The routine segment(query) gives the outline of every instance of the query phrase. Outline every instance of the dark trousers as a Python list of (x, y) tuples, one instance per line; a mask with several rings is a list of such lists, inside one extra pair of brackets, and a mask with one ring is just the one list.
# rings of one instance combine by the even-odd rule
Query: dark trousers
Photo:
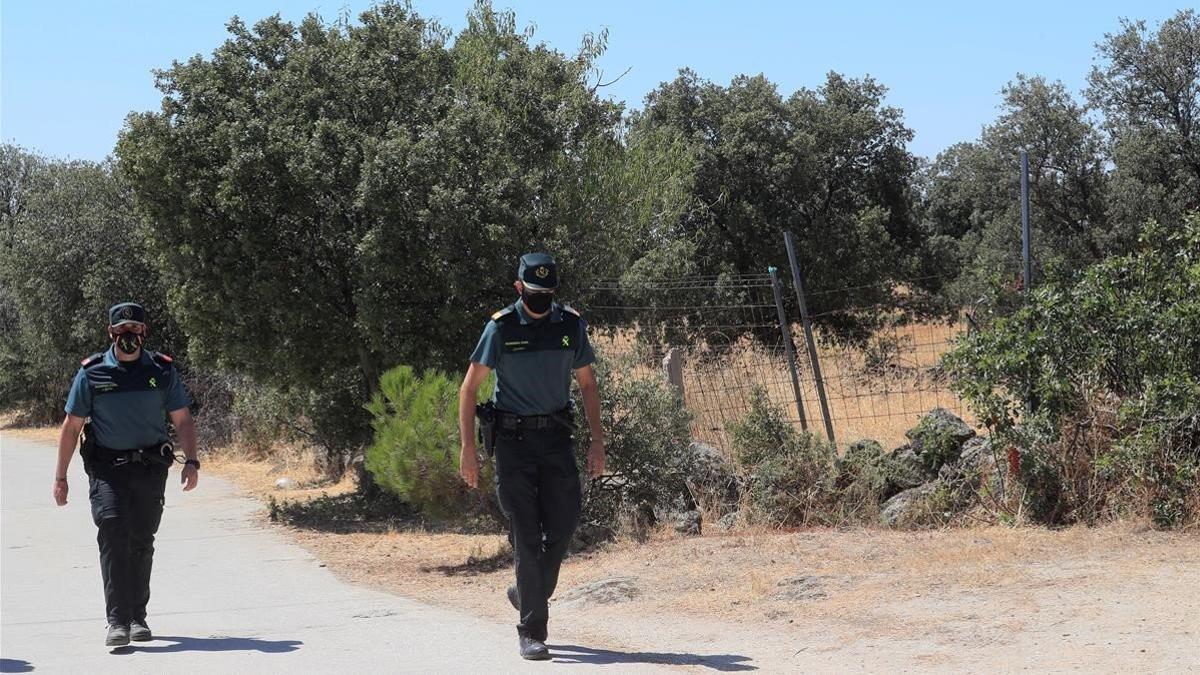
[(167, 467), (142, 463), (130, 463), (118, 467), (100, 466), (98, 461), (91, 471), (89, 495), (94, 523), (98, 528), (97, 538), (106, 605), (106, 615), (110, 624), (127, 624), (132, 619), (144, 620), (149, 599), (154, 539), (162, 517)]
[(517, 626), (519, 634), (541, 640), (547, 639), (548, 601), (556, 587), (561, 564), (579, 519), (581, 506), (581, 492), (571, 433), (562, 426), (539, 430), (499, 431), (495, 452), (497, 493), (500, 506), (509, 520), (515, 560), (516, 581), (520, 600), (520, 620)]

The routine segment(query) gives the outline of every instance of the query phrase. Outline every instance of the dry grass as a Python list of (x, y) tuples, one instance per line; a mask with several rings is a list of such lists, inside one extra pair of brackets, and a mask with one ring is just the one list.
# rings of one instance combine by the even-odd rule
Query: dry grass
[[(913, 427), (921, 416), (936, 407), (944, 407), (973, 423), (964, 404), (950, 392), (935, 366), (963, 328), (961, 323), (927, 322), (886, 329), (871, 338), (874, 345), (890, 345), (882, 364), (878, 361), (870, 368), (868, 351), (824, 343), (818, 350), (834, 432), (841, 446), (862, 438), (872, 438), (891, 448), (905, 442), (904, 432)], [(775, 405), (799, 422), (787, 358), (782, 348), (765, 346), (745, 340), (711, 354), (702, 347), (684, 351), (684, 401), (695, 415), (693, 438), (721, 447), (727, 446), (726, 426), (742, 417), (748, 410), (750, 392), (760, 386)], [(816, 385), (802, 339), (797, 359), (802, 399), (809, 430), (824, 434)], [(626, 355), (635, 353), (638, 347), (632, 330), (597, 336), (594, 341), (610, 354)], [(630, 372), (641, 374), (659, 371), (648, 356)], [(801, 326), (794, 326), (793, 335), (803, 335)]]

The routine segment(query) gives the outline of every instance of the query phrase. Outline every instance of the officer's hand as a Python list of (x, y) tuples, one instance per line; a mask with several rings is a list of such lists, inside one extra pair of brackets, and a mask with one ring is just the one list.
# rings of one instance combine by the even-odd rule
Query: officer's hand
[(465, 483), (474, 490), (478, 487), (479, 473), (479, 467), (477, 451), (473, 445), (468, 446), (464, 444), (461, 451), (460, 462), (460, 474)]
[(598, 441), (593, 441), (590, 446), (587, 457), (587, 468), (589, 477), (593, 479), (599, 478), (604, 473), (606, 457), (603, 443)]
[(185, 465), (181, 473), (181, 483), (183, 486), (183, 491), (190, 491), (196, 487), (198, 480), (198, 471), (195, 466), (189, 465)]
[(63, 506), (67, 504), (67, 500), (69, 489), (68, 483), (64, 480), (58, 480), (56, 479), (54, 483), (53, 492), (53, 496), (55, 501), (58, 506)]

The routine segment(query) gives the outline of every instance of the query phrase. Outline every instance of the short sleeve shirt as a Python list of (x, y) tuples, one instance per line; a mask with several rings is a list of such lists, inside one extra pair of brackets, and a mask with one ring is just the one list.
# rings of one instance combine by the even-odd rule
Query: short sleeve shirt
[(173, 364), (154, 358), (144, 350), (138, 360), (128, 364), (120, 362), (111, 347), (96, 364), (80, 368), (74, 379), (65, 408), (66, 413), (79, 417), (89, 417), (98, 445), (113, 450), (128, 450), (153, 446), (167, 440), (167, 413), (189, 407), (191, 400)]
[(540, 415), (561, 411), (570, 404), (570, 379), (573, 371), (595, 362), (595, 354), (588, 337), (586, 323), (581, 317), (555, 303), (546, 317), (533, 320), (519, 300), (486, 324), (470, 360), (495, 370), (496, 381), (493, 397), (496, 407), (502, 410), (523, 415)]

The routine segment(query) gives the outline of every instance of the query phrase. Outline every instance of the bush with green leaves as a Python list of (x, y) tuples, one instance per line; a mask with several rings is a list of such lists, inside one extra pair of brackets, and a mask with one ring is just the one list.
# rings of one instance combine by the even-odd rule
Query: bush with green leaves
[[(590, 483), (585, 501), (582, 522), (615, 531), (621, 522), (636, 514), (651, 514), (658, 510), (693, 506), (686, 479), (692, 474), (693, 457), (689, 451), (691, 415), (683, 405), (677, 391), (665, 383), (661, 376), (651, 373), (637, 373), (625, 362), (606, 358), (601, 354), (595, 365), (601, 396), (601, 416), (607, 453), (606, 474)], [(578, 458), (582, 469), (590, 437), (582, 413), (578, 418), (580, 426)]]
[(1179, 229), (1147, 225), (1137, 252), (1109, 259), (1086, 270), (1077, 283), (1051, 284), (1037, 290), (1022, 309), (964, 338), (943, 360), (955, 388), (999, 439), (1022, 450), (1020, 475), (1025, 495), (1021, 510), (1035, 519), (1055, 523), (1084, 522), (1130, 514), (1148, 516), (1163, 527), (1195, 521), (1200, 515), (1200, 322), (1200, 214), (1192, 214)]
[(459, 476), (458, 383), (439, 371), (431, 370), (418, 374), (411, 366), (401, 365), (386, 371), (380, 381), (380, 390), (366, 407), (372, 418), (374, 441), (366, 450), (365, 465), (380, 487), (396, 495), (431, 518), (442, 520), (458, 520), (479, 511), (480, 499), (490, 499), (493, 475), (488, 462), (481, 464), (480, 494), (472, 495)]
[(752, 393), (750, 409), (745, 418), (731, 426), (730, 432), (735, 458), (743, 473), (750, 520), (776, 526), (798, 526), (831, 522), (837, 497), (836, 483), (837, 479), (836, 447), (807, 432), (798, 432), (785, 418), (781, 410), (772, 404), (760, 388)]

